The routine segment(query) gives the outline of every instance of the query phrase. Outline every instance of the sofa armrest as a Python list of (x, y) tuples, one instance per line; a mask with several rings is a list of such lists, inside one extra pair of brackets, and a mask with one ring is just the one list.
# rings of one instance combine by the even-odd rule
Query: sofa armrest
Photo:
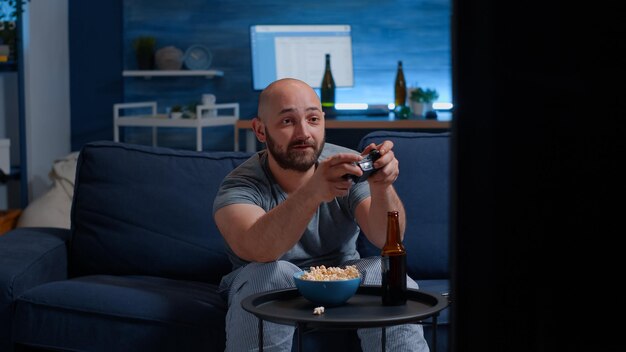
[(47, 282), (66, 279), (68, 275), (67, 244), (70, 234), (69, 229), (53, 228), (36, 228), (17, 228), (0, 237), (0, 351), (9, 350), (10, 343), (13, 303), (23, 292), (31, 288)]

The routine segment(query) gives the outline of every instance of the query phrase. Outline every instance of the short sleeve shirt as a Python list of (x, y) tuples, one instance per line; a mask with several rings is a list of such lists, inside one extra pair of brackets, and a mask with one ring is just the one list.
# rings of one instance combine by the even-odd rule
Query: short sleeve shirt
[[(360, 230), (355, 219), (355, 208), (362, 201), (371, 195), (368, 182), (360, 182), (353, 185), (346, 196), (338, 197), (329, 202), (321, 204), (310, 221), (299, 242), (279, 259), (289, 261), (302, 268), (315, 265), (337, 266), (346, 261), (360, 258), (356, 248), (356, 240)], [(281, 203), (286, 199), (287, 195), (275, 181), (267, 164), (267, 151), (263, 150), (257, 153), (232, 171), (223, 180), (213, 205), (213, 214), (222, 207), (234, 204), (251, 204), (259, 206), (267, 212)], [(332, 144), (326, 143), (318, 160), (323, 160), (337, 153), (358, 153), (353, 150)], [(236, 256), (234, 252), (227, 245), (227, 250), (234, 269), (249, 263)]]

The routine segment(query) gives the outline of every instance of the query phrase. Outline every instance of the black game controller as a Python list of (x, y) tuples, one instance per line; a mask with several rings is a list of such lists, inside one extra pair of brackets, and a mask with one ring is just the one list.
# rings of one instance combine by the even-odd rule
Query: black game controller
[(354, 183), (365, 181), (372, 174), (377, 170), (373, 165), (375, 161), (379, 159), (381, 155), (379, 151), (373, 148), (370, 153), (361, 160), (354, 163), (360, 167), (363, 173), (360, 177), (355, 175), (349, 174), (344, 175), (344, 177), (352, 179)]

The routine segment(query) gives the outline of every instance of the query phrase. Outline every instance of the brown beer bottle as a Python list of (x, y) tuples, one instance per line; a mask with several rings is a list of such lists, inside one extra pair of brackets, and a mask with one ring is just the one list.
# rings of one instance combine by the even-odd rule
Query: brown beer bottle
[(403, 71), (402, 61), (398, 61), (397, 71), (395, 81), (395, 86), (394, 103), (396, 107), (401, 106), (406, 106), (407, 90), (406, 83)]
[(407, 291), (406, 268), (406, 251), (401, 241), (400, 236), (399, 214), (398, 211), (389, 211), (387, 218), (387, 232), (386, 241), (382, 249), (381, 259), (382, 285), (382, 304), (388, 306), (404, 305), (406, 302)]
[(325, 54), (325, 70), (321, 84), (321, 103), (323, 109), (334, 109), (335, 103), (335, 83), (332, 75), (330, 63), (330, 54)]

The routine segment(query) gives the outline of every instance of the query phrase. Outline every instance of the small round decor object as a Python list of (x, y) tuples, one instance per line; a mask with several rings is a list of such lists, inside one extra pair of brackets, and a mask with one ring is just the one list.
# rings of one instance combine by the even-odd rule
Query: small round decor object
[(204, 70), (208, 69), (211, 65), (212, 61), (212, 54), (210, 50), (206, 47), (202, 45), (193, 45), (187, 49), (184, 55), (184, 62), (186, 67), (191, 70)]
[(183, 52), (179, 49), (173, 46), (168, 46), (155, 51), (155, 66), (160, 70), (180, 70), (182, 67), (183, 56)]
[(356, 278), (328, 281), (321, 281), (305, 280), (301, 278), (305, 271), (300, 271), (293, 275), (296, 287), (302, 296), (317, 306), (333, 307), (345, 304), (357, 291), (361, 281), (360, 277)]

